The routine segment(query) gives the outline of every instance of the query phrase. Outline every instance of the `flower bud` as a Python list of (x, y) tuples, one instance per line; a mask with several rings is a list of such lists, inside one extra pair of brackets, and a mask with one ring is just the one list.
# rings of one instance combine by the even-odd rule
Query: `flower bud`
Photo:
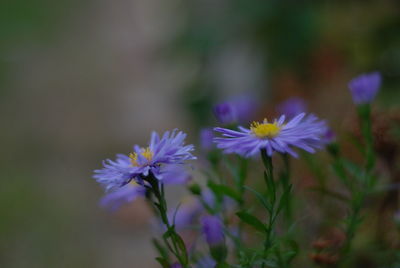
[(371, 103), (374, 99), (379, 90), (381, 83), (381, 76), (379, 72), (372, 72), (374, 73), (363, 74), (353, 79), (349, 82), (348, 86), (352, 95), (354, 103), (358, 105)]
[(221, 220), (216, 216), (211, 216), (207, 215), (202, 217), (201, 221), (202, 229), (203, 233), (210, 248), (211, 255), (216, 261), (220, 262), (224, 261), (227, 255), (227, 250), (225, 244), (225, 239), (223, 231), (223, 225)]

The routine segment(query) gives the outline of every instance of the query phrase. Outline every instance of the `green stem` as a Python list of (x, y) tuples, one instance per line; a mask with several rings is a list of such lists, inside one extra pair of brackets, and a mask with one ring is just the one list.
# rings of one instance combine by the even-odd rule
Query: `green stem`
[(170, 250), (184, 268), (188, 268), (188, 254), (185, 246), (183, 240), (175, 230), (174, 226), (170, 224), (167, 213), (167, 203), (165, 198), (164, 185), (159, 182), (154, 176), (151, 174), (143, 179), (149, 183), (151, 187), (147, 188), (154, 194), (157, 202), (153, 202), (159, 213), (160, 218), (162, 222), (165, 226), (167, 230), (164, 236), (164, 240), (168, 249)]
[(373, 138), (370, 105), (366, 104), (358, 107), (358, 114), (360, 119), (361, 129), (362, 134), (365, 140), (365, 144), (366, 148), (365, 153), (365, 170), (363, 182), (361, 186), (361, 189), (352, 191), (352, 205), (351, 207), (352, 211), (347, 223), (346, 234), (346, 240), (341, 253), (342, 253), (341, 260), (345, 265), (346, 260), (351, 250), (353, 240), (358, 227), (361, 221), (361, 210), (365, 199), (370, 191), (373, 184), (373, 171), (375, 164), (375, 155), (373, 145)]
[[(290, 160), (288, 154), (282, 154), (282, 156), (284, 164), (284, 168), (281, 174), (281, 180), (283, 191), (283, 192), (287, 191), (288, 188), (291, 187), (290, 179), (291, 175), (290, 170)], [(289, 194), (285, 195), (285, 200), (283, 200), (285, 205), (285, 215), (287, 223), (289, 224), (291, 223), (293, 218), (292, 213), (292, 203), (291, 196), (292, 195)]]
[(365, 168), (367, 172), (367, 173), (371, 172), (374, 167), (375, 163), (375, 156), (373, 148), (373, 137), (372, 128), (371, 113), (370, 104), (365, 104), (367, 105), (363, 105), (358, 108), (358, 112), (361, 122), (361, 128), (362, 134), (365, 140), (366, 146), (366, 161)]
[[(273, 168), (272, 159), (267, 153), (265, 149), (261, 149), (261, 155), (264, 166), (266, 170), (265, 172), (266, 176), (265, 175), (265, 180), (268, 190), (271, 207), (269, 211), (268, 210), (269, 215), (268, 220), (266, 224), (266, 232), (264, 244), (264, 258), (266, 258), (271, 247), (273, 243), (274, 227), (275, 220), (277, 215), (275, 215), (275, 210), (276, 192), (273, 174)], [(265, 262), (263, 262), (262, 267), (265, 268)]]

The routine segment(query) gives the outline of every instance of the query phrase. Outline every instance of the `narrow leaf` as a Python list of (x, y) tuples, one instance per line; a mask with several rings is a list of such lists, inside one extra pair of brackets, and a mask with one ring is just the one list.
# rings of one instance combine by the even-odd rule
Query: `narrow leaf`
[(252, 215), (246, 212), (242, 211), (238, 212), (235, 214), (244, 222), (252, 226), (256, 229), (262, 232), (265, 232), (266, 230), (265, 226), (264, 225), (259, 219)]
[(211, 181), (209, 181), (208, 184), (209, 188), (219, 197), (221, 198), (224, 196), (228, 196), (235, 200), (239, 202), (241, 201), (241, 197), (239, 193), (233, 189), (225, 185), (219, 184), (217, 184)]

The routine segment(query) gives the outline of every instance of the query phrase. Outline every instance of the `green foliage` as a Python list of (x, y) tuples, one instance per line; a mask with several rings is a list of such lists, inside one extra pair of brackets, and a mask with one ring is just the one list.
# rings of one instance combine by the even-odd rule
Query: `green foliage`
[(250, 225), (260, 232), (266, 232), (266, 228), (264, 224), (258, 219), (254, 216), (244, 211), (241, 211), (236, 213), (236, 215), (244, 222)]

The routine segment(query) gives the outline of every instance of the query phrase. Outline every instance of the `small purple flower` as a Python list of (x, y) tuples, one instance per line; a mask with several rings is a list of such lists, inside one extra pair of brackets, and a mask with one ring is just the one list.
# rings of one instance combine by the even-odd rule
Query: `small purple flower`
[[(205, 205), (213, 209), (215, 209), (217, 202), (215, 195), (210, 189), (206, 189), (202, 191), (201, 196)], [(225, 212), (230, 212), (235, 206), (235, 201), (229, 197), (225, 196), (224, 196), (221, 204)]]
[(239, 131), (218, 127), (213, 130), (222, 133), (222, 137), (213, 138), (219, 148), (223, 149), (225, 153), (236, 153), (245, 157), (249, 157), (257, 154), (261, 149), (265, 149), (268, 155), (271, 157), (274, 151), (291, 154), (292, 156), (297, 157), (297, 153), (291, 147), (296, 147), (311, 153), (315, 153), (315, 148), (320, 148), (323, 146), (321, 139), (327, 128), (325, 122), (320, 120), (315, 115), (306, 115), (302, 113), (285, 123), (285, 116), (283, 115), (277, 120), (270, 124), (265, 118), (263, 122), (253, 122), (249, 129), (239, 126)]
[(258, 103), (255, 99), (250, 96), (238, 96), (228, 101), (221, 103), (217, 104), (214, 108), (214, 113), (218, 121), (222, 124), (226, 125), (236, 123), (247, 123), (251, 120), (255, 113), (258, 107)]
[(336, 138), (336, 134), (332, 129), (328, 127), (322, 137), (322, 142), (325, 144), (330, 144), (334, 142), (335, 142)]
[(305, 101), (301, 98), (297, 97), (293, 97), (288, 99), (281, 103), (277, 106), (277, 110), (280, 114), (284, 114), (288, 119), (292, 118), (301, 113), (306, 112), (306, 105)]
[(217, 216), (213, 216), (207, 215), (201, 218), (202, 231), (205, 236), (207, 243), (212, 247), (220, 245), (224, 243), (224, 239), (223, 226), (222, 222)]
[(203, 200), (206, 205), (212, 208), (214, 207), (216, 203), (216, 199), (214, 194), (211, 190), (207, 188), (201, 192), (201, 196)]
[(251, 95), (243, 95), (235, 97), (231, 101), (232, 105), (235, 106), (237, 119), (239, 123), (248, 123), (252, 120), (253, 120), (255, 114), (259, 107), (259, 103), (255, 97)]
[(216, 262), (211, 257), (207, 256), (203, 257), (204, 258), (199, 259), (195, 265), (196, 268), (209, 268), (214, 267), (216, 266)]
[(171, 265), (170, 268), (183, 268), (183, 266), (182, 265), (178, 263), (175, 263)]
[(228, 102), (224, 102), (224, 103), (217, 104), (214, 108), (214, 114), (218, 121), (222, 124), (224, 124), (224, 125), (233, 123), (237, 121), (237, 115), (236, 110), (232, 104)]
[(203, 128), (200, 132), (200, 144), (202, 149), (206, 151), (207, 151), (211, 150), (214, 146), (213, 140), (214, 136), (214, 134), (212, 128)]
[(363, 104), (371, 103), (374, 99), (379, 90), (381, 83), (381, 76), (379, 72), (373, 72), (371, 73), (363, 74), (353, 79), (349, 82), (348, 86), (352, 95), (354, 103), (358, 105)]
[(148, 148), (142, 148), (136, 145), (133, 148), (133, 152), (129, 155), (119, 154), (115, 161), (108, 159), (103, 162), (103, 168), (95, 171), (94, 177), (99, 183), (103, 185), (106, 190), (115, 190), (127, 184), (132, 180), (136, 180), (139, 184), (143, 183), (141, 178), (149, 175), (150, 173), (156, 177), (159, 181), (163, 182), (168, 176), (169, 165), (182, 165), (187, 160), (197, 159), (190, 153), (194, 149), (193, 145), (184, 145), (186, 134), (175, 130), (171, 132), (167, 131), (161, 138), (156, 132), (152, 133), (150, 142)]

